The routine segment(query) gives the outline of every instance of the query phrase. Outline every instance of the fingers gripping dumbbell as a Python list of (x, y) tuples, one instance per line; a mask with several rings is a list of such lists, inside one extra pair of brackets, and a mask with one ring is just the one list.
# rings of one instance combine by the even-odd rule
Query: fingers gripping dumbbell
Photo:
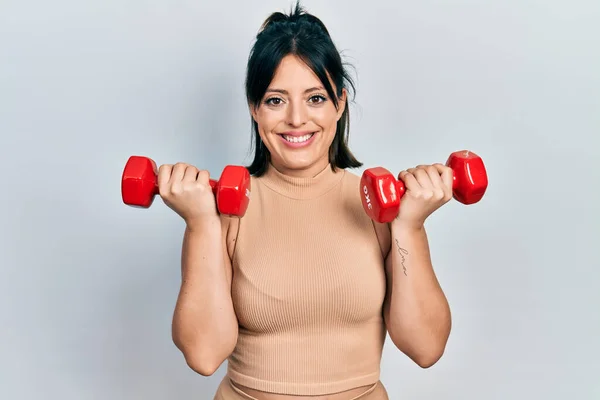
[[(399, 214), (401, 199), (405, 192), (405, 186), (401, 180), (397, 180), (391, 172), (381, 166), (365, 170), (361, 177), (360, 186), (362, 203), (365, 211), (371, 219), (383, 223), (390, 222)], [(466, 205), (477, 203), (485, 194), (488, 184), (487, 173), (482, 159), (473, 152), (466, 150), (452, 152), (445, 164), (453, 170), (453, 198)]]
[[(131, 156), (128, 160), (122, 174), (121, 189), (123, 202), (127, 205), (145, 208), (150, 207), (156, 195), (159, 194), (157, 178), (158, 172), (156, 163), (152, 159), (141, 156)], [(244, 215), (248, 207), (251, 186), (249, 171), (243, 166), (229, 166), (225, 167), (218, 181), (210, 180), (210, 185), (216, 198), (217, 208), (220, 214), (240, 217)]]

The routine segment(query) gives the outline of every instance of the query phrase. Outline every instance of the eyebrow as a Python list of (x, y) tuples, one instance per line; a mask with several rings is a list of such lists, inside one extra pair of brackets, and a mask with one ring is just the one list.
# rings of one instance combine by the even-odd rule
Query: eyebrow
[[(265, 92), (270, 93), (270, 92), (274, 93), (278, 93), (285, 94), (285, 95), (289, 94), (288, 91), (287, 91), (283, 89), (274, 88), (270, 88)], [(305, 94), (316, 91), (323, 90), (325, 89), (321, 86), (317, 86), (319, 87), (313, 87), (305, 90), (304, 92)]]

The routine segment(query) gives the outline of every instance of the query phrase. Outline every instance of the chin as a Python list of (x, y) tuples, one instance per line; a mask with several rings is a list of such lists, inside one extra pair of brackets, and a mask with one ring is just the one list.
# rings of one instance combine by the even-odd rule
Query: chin
[(299, 171), (312, 171), (313, 173), (317, 173), (327, 166), (329, 162), (328, 158), (320, 157), (300, 158), (288, 157), (281, 158), (280, 162), (283, 168), (288, 170)]
[(281, 161), (283, 165), (287, 168), (300, 170), (307, 169), (314, 165), (317, 161), (312, 159), (307, 159), (301, 158), (301, 159), (290, 157), (284, 157)]

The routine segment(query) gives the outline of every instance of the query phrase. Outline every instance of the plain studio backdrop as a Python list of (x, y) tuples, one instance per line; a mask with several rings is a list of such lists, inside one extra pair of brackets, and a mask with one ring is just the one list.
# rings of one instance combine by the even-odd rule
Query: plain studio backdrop
[[(269, 12), (291, 9), (292, 0), (239, 1), (53, 1), (3, 0), (0, 5), (0, 120), (2, 172), (0, 270), (0, 399), (69, 399), (211, 399), (225, 371), (225, 364), (211, 377), (203, 377), (190, 370), (171, 340), (171, 318), (179, 287), (182, 220), (159, 199), (147, 210), (125, 207), (120, 198), (120, 177), (127, 158), (133, 154), (150, 156), (159, 163), (190, 162), (218, 177), (225, 164), (249, 164), (250, 122), (243, 89), (246, 60), (256, 32)], [(445, 355), (432, 369), (421, 369), (386, 341), (381, 374), (391, 399), (565, 399), (590, 400), (600, 398), (599, 183), (600, 140), (600, 3), (596, 1), (329, 1), (305, 0), (303, 4), (325, 22), (347, 61), (353, 64), (358, 89), (351, 115), (351, 147), (367, 167), (382, 165), (395, 173), (418, 164), (444, 162), (451, 151), (468, 148), (483, 157), (491, 182), (482, 202), (466, 207), (452, 200), (427, 221), (434, 266), (453, 310), (453, 329)]]

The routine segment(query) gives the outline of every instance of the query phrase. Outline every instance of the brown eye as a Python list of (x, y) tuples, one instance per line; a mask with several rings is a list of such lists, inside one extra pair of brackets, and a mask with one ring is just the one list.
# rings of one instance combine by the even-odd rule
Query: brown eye
[(274, 106), (281, 104), (282, 100), (280, 98), (274, 97), (266, 100), (265, 103), (268, 105), (276, 105)]
[(311, 103), (316, 104), (322, 103), (326, 101), (326, 99), (324, 96), (320, 95), (317, 95), (313, 96), (309, 99)]

